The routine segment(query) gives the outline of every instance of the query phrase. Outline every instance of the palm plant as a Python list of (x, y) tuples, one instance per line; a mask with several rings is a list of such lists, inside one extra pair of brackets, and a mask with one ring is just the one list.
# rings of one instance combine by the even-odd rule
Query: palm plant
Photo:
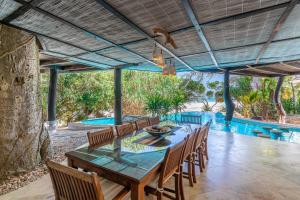
[(161, 95), (159, 94), (150, 94), (146, 96), (145, 101), (145, 110), (151, 113), (153, 117), (154, 116), (159, 116), (162, 112), (163, 104), (163, 99)]

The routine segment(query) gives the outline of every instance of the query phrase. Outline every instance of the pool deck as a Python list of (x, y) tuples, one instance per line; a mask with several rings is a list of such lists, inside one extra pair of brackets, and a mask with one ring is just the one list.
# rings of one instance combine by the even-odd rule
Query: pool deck
[[(197, 180), (197, 184), (192, 188), (188, 186), (187, 180), (184, 180), (185, 187), (186, 199), (191, 200), (205, 199), (216, 200), (274, 200), (300, 200), (300, 145), (296, 144), (243, 135), (212, 131), (209, 136), (209, 151), (210, 159), (205, 173), (198, 174)], [(2, 196), (0, 196), (0, 200), (33, 200), (54, 199), (49, 174), (40, 179), (20, 189)], [(157, 199), (153, 196), (149, 196), (144, 199)]]

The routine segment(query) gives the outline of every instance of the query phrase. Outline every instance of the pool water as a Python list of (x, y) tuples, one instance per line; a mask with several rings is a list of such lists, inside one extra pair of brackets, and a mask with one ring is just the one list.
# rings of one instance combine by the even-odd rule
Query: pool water
[[(162, 120), (169, 120), (176, 121), (180, 122), (181, 114), (186, 114), (196, 116), (201, 116), (203, 124), (210, 120), (212, 120), (211, 130), (216, 130), (246, 135), (251, 136), (256, 136), (258, 135), (252, 131), (258, 131), (266, 135), (270, 135), (271, 139), (277, 139), (282, 141), (286, 141), (300, 144), (300, 127), (282, 125), (274, 123), (270, 123), (247, 119), (233, 118), (232, 122), (228, 125), (225, 125), (224, 115), (220, 113), (204, 112), (182, 112), (182, 113), (167, 115), (169, 116), (162, 117)], [(82, 121), (80, 123), (91, 125), (110, 125), (114, 124), (114, 118), (98, 118), (94, 119), (90, 119)], [(270, 129), (274, 129), (279, 130), (282, 132), (279, 136), (270, 132)]]
[(112, 118), (99, 118), (89, 119), (81, 121), (81, 123), (89, 125), (113, 125), (114, 123), (114, 118), (110, 117)]

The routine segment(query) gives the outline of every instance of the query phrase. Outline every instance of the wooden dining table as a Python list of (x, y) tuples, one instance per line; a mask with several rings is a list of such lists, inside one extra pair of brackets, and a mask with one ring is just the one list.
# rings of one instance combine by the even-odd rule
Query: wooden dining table
[(181, 141), (199, 125), (177, 125), (173, 127), (171, 132), (160, 137), (155, 137), (144, 131), (137, 131), (124, 137), (115, 138), (99, 145), (92, 147), (86, 144), (73, 151), (65, 153), (68, 160), (68, 166), (75, 168), (81, 168), (85, 170), (95, 172), (99, 175), (116, 183), (123, 185), (131, 190), (131, 200), (144, 200), (144, 187), (156, 178), (160, 171), (161, 164), (165, 155), (166, 149), (175, 145)]

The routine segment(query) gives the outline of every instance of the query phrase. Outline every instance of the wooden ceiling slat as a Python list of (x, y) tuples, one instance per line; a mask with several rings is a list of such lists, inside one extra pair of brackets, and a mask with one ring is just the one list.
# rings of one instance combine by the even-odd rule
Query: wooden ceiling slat
[(288, 6), (287, 6), (285, 10), (276, 24), (266, 43), (265, 43), (259, 52), (256, 59), (256, 64), (260, 62), (259, 61), (262, 56), (272, 41), (275, 37), (277, 33), (278, 33), (280, 29), (283, 25), (286, 20), (296, 5), (298, 2), (299, 4), (299, 0), (291, 0), (291, 1)]
[[(283, 22), (282, 18), (288, 18), (286, 13), (279, 18), (283, 11), (291, 10), (291, 4), (295, 5), (300, 2), (295, 0), (278, 0), (274, 1), (268, 0), (196, 1), (191, 1), (196, 20), (196, 25), (203, 27), (207, 42), (210, 46), (210, 50), (206, 51), (204, 46), (197, 37), (197, 33), (189, 19), (180, 0), (161, 1), (155, 0), (142, 0), (138, 1), (124, 0), (66, 0), (62, 1), (56, 0), (43, 1), (35, 0), (30, 3), (26, 0), (14, 0), (30, 10), (18, 10), (16, 6), (6, 16), (6, 24), (10, 24), (23, 30), (30, 30), (31, 34), (35, 32), (48, 47), (49, 55), (57, 55), (58, 57), (90, 66), (94, 65), (100, 68), (108, 68), (120, 64), (118, 61), (125, 63), (143, 63), (147, 60), (150, 64), (142, 69), (152, 70), (151, 52), (155, 42), (163, 46), (168, 54), (164, 57), (176, 56), (178, 67), (181, 71), (185, 65), (198, 70), (214, 71), (218, 70), (206, 60), (210, 58), (207, 52), (212, 52), (217, 57), (219, 66), (223, 68), (239, 67), (244, 69), (246, 65), (250, 65), (267, 74), (274, 76), (280, 74), (295, 74), (300, 73), (298, 68), (276, 64), (255, 65), (255, 59), (259, 52), (256, 47), (266, 45), (272, 36), (272, 27)], [(286, 60), (291, 65), (290, 60), (300, 59), (300, 54), (297, 46), (300, 42), (298, 33), (293, 32), (285, 36), (286, 31), (279, 37), (275, 37), (269, 42), (267, 50), (260, 59), (262, 63), (274, 63)], [(168, 27), (160, 27), (166, 29), (177, 42), (179, 49), (169, 51), (169, 47), (162, 43), (160, 38), (154, 37), (151, 31), (154, 26), (169, 25)], [(118, 9), (111, 10), (97, 2), (106, 2)], [(298, 21), (289, 17), (289, 25), (284, 27), (291, 27), (292, 22)], [(133, 12), (134, 8), (141, 8), (143, 5), (143, 9)], [(298, 16), (294, 8), (293, 14), (294, 18)], [(0, 10), (0, 19), (5, 19), (1, 17), (4, 11)], [(144, 18), (144, 13), (150, 17)], [(200, 4), (207, 5), (199, 8)], [(137, 66), (131, 68), (139, 70)], [(205, 9), (199, 13), (199, 9)], [(56, 24), (55, 28), (51, 23)], [(130, 20), (126, 22), (125, 18)]]
[(189, 0), (182, 0), (183, 5), (189, 17), (197, 32), (200, 39), (203, 43), (207, 50), (213, 62), (216, 67), (220, 67), (219, 66), (218, 62), (214, 54), (206, 37), (200, 25), (199, 24), (198, 20), (197, 20), (193, 10), (190, 3), (189, 4)]
[(168, 48), (157, 40), (155, 39), (144, 30), (136, 24), (130, 20), (116, 9), (110, 5), (110, 4), (103, 0), (96, 0), (97, 2), (113, 14), (120, 19), (126, 23), (134, 29), (143, 35), (148, 39), (153, 42), (157, 44), (156, 45), (169, 54), (177, 60), (188, 68), (192, 70), (194, 70), (194, 69), (176, 55)]
[(153, 64), (154, 63), (150, 60), (140, 55), (139, 54), (128, 49), (115, 43), (104, 38), (103, 37), (92, 32), (76, 25), (59, 17), (52, 14), (44, 10), (32, 5), (29, 3), (23, 0), (14, 0), (17, 1), (19, 3), (23, 5), (30, 6), (30, 8), (51, 18), (60, 22), (64, 24), (66, 24), (76, 29), (81, 31), (87, 35), (91, 36), (96, 40), (94, 41), (100, 40), (110, 45), (114, 46), (137, 56)]

